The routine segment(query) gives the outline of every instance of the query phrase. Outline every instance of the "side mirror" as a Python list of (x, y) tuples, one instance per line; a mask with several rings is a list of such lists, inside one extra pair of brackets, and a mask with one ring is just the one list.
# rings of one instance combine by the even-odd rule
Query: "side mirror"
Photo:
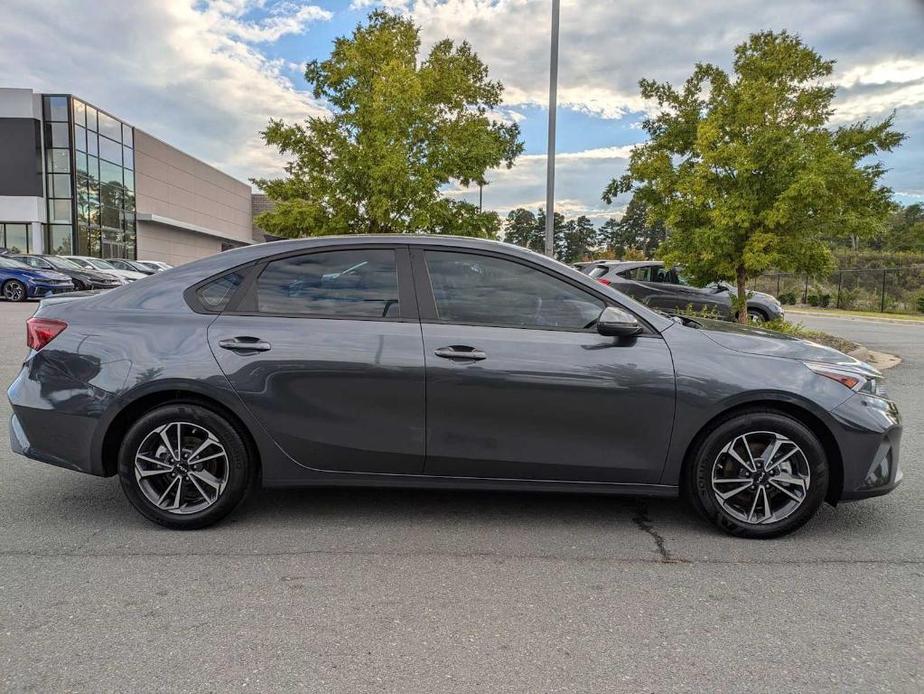
[(597, 320), (596, 325), (598, 333), (605, 336), (618, 337), (626, 337), (636, 335), (642, 331), (642, 329), (635, 316), (619, 308), (610, 306), (603, 309)]

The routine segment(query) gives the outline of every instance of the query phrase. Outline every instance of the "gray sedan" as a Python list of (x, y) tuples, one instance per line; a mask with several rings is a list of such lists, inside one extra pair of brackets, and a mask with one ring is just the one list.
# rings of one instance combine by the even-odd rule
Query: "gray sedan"
[[(713, 283), (702, 288), (693, 286), (685, 280), (678, 268), (669, 268), (659, 261), (595, 261), (578, 264), (578, 269), (604, 284), (617, 284), (620, 291), (656, 309), (671, 312), (681, 312), (691, 309), (697, 312), (713, 313), (724, 319), (734, 319), (736, 310), (733, 303), (738, 291), (726, 282)], [(780, 302), (773, 296), (765, 293), (752, 291), (747, 294), (747, 312), (751, 322), (758, 323), (784, 318), (784, 312)]]
[(569, 267), (517, 247), (482, 240), (418, 236), (348, 236), (276, 242), (228, 251), (102, 294), (45, 299), (27, 325), (29, 354), (8, 392), (13, 412), (10, 429), (13, 450), (35, 460), (98, 476), (118, 475), (128, 499), (146, 518), (174, 529), (200, 528), (230, 513), (255, 486), (365, 485), (562, 491), (685, 497), (708, 519), (730, 534), (767, 538), (792, 531), (811, 519), (821, 504), (886, 494), (899, 483), (900, 418), (874, 369), (833, 349), (758, 329), (721, 322), (667, 317)]

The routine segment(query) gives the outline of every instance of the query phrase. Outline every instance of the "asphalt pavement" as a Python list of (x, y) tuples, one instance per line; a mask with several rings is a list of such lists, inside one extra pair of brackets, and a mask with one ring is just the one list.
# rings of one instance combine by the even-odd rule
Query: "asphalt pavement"
[[(721, 535), (678, 502), (569, 495), (381, 490), (263, 491), (219, 527), (194, 532), (172, 532), (150, 524), (130, 508), (115, 479), (92, 478), (13, 456), (7, 445), (8, 402), (0, 405), (0, 691), (267, 691), (380, 692), (796, 691), (919, 692), (924, 688), (924, 504), (924, 325), (798, 316), (801, 322), (901, 356), (904, 362), (889, 372), (889, 386), (904, 415), (903, 486), (887, 497), (827, 508), (793, 537), (751, 542)], [(0, 303), (0, 383), (10, 383), (25, 352), (23, 322), (36, 306)]]

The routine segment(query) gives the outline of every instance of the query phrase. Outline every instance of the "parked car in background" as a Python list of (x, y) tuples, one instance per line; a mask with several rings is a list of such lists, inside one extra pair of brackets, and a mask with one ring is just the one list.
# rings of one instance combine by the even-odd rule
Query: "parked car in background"
[(106, 261), (98, 258), (86, 256), (63, 256), (84, 268), (93, 269), (107, 273), (123, 280), (126, 282), (132, 282), (147, 276), (139, 272), (119, 269), (115, 267)]
[[(735, 299), (737, 295), (735, 288), (726, 283), (714, 283), (705, 287), (696, 287), (687, 282), (678, 268), (668, 268), (660, 261), (593, 261), (577, 264), (577, 269), (604, 284), (610, 285), (655, 309), (673, 313), (691, 309), (697, 312), (713, 313), (726, 320), (734, 319), (736, 315)], [(748, 316), (753, 323), (760, 323), (783, 318), (785, 313), (780, 302), (773, 296), (759, 292), (749, 292), (747, 304)]]
[(0, 256), (0, 296), (9, 301), (24, 301), (29, 298), (40, 298), (62, 293), (74, 291), (74, 284), (70, 278), (52, 270), (36, 269), (10, 256)]
[(28, 254), (11, 256), (35, 269), (55, 271), (70, 278), (78, 291), (90, 290), (111, 289), (122, 285), (124, 281), (112, 275), (93, 269), (83, 268), (66, 258), (52, 255)]
[(366, 485), (556, 491), (687, 497), (705, 518), (729, 533), (749, 537), (772, 537), (797, 529), (823, 504), (882, 495), (899, 484), (900, 418), (875, 369), (831, 348), (759, 328), (703, 319), (670, 318), (552, 259), (506, 244), (476, 239), (392, 234), (276, 241), (218, 253), (111, 292), (44, 300), (27, 325), (28, 355), (8, 393), (13, 413), (10, 429), (12, 450), (36, 460), (99, 476), (116, 476), (134, 508), (150, 520), (172, 528), (203, 528), (230, 513), (258, 481), (268, 486)]
[(136, 262), (149, 268), (155, 270), (155, 272), (171, 269), (173, 266), (167, 263), (161, 261), (145, 260), (140, 260)]
[(147, 276), (155, 274), (155, 270), (140, 263), (126, 259), (116, 258), (108, 258), (104, 260), (117, 269), (122, 270), (140, 273)]

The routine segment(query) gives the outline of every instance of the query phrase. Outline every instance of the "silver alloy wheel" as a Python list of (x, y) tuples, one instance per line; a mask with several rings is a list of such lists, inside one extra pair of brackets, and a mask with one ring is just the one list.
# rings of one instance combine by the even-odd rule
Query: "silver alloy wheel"
[(17, 302), (23, 299), (25, 291), (25, 287), (19, 282), (14, 280), (10, 280), (5, 284), (3, 289), (4, 297), (8, 300)]
[(752, 310), (748, 310), (747, 314), (748, 316), (748, 321), (753, 324), (759, 325), (765, 322), (764, 315), (760, 311)]
[(224, 447), (215, 435), (198, 424), (176, 421), (157, 427), (146, 436), (136, 451), (134, 468), (136, 481), (146, 498), (157, 507), (170, 513), (184, 515), (199, 512), (213, 505), (220, 497), (228, 481), (229, 461)]
[(711, 477), (713, 493), (717, 502), (730, 516), (743, 523), (758, 525), (774, 523), (785, 519), (797, 510), (807, 497), (811, 479), (809, 463), (802, 449), (790, 439), (778, 433), (765, 431), (754, 431), (737, 436), (722, 449), (713, 464)]

